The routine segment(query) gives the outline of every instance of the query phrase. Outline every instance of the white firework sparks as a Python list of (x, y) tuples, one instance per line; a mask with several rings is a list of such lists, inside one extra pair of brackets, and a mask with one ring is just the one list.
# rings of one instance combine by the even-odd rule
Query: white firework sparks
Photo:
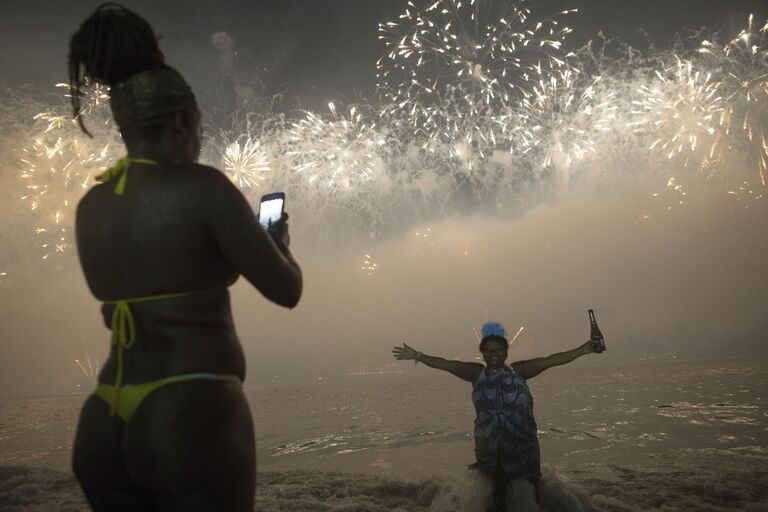
[(764, 196), (764, 195), (747, 181), (743, 181), (739, 186), (728, 191), (728, 194), (736, 201), (746, 203), (744, 207), (745, 209), (749, 209), (749, 203), (753, 201), (761, 200)]
[(449, 87), (444, 97), (436, 104), (423, 108), (417, 108), (419, 114), (411, 117), (411, 121), (416, 123), (412, 128), (412, 132), (422, 149), (433, 155), (446, 160), (454, 159), (462, 163), (465, 173), (472, 175), (493, 152), (497, 145), (497, 134), (501, 129), (501, 122), (499, 116), (471, 107), (472, 97), (453, 87)]
[(727, 98), (727, 105), (724, 115), (726, 130), (729, 134), (736, 135), (736, 145), (746, 146), (758, 169), (762, 185), (766, 186), (766, 174), (768, 174), (768, 19), (760, 30), (754, 31), (754, 17), (750, 15), (746, 29), (741, 30), (734, 38), (722, 45), (709, 41), (702, 41), (699, 51), (709, 69), (716, 70), (724, 92)]
[[(564, 38), (572, 30), (559, 24), (557, 17), (542, 20), (534, 19), (523, 1), (458, 0), (436, 0), (421, 10), (411, 1), (399, 21), (379, 25), (380, 39), (385, 41), (387, 52), (377, 63), (379, 86), (388, 103), (382, 110), (382, 116), (402, 119), (425, 150), (448, 161), (455, 159), (463, 164), (464, 172), (472, 176), (496, 148), (500, 122), (499, 116), (510, 104), (532, 95), (536, 82), (566, 64), (560, 50)], [(560, 16), (576, 11), (561, 11)]]
[(91, 358), (90, 352), (88, 346), (85, 336), (81, 336), (83, 341), (84, 353), (84, 358), (78, 359), (74, 359), (74, 362), (86, 377), (94, 378), (98, 378), (101, 367), (100, 355), (97, 349), (95, 360)]
[(58, 137), (51, 144), (39, 139), (23, 150), (24, 156), (20, 161), (25, 165), (20, 176), (24, 184), (25, 192), (20, 199), (28, 203), (30, 210), (38, 215), (38, 223), (34, 230), (42, 239), (43, 259), (47, 259), (51, 253), (63, 253), (71, 246), (71, 233), (74, 222), (73, 214), (74, 208), (87, 189), (92, 184), (94, 175), (105, 168), (113, 159), (110, 144), (97, 148), (80, 138), (70, 138)]
[[(82, 112), (95, 122), (94, 139), (89, 138), (81, 132), (75, 119), (57, 110), (40, 112), (33, 117), (38, 131), (32, 138), (33, 142), (22, 150), (20, 176), (24, 189), (21, 199), (27, 203), (31, 212), (36, 216), (35, 233), (41, 238), (42, 258), (46, 259), (52, 254), (65, 252), (71, 245), (71, 232), (74, 225), (73, 211), (75, 206), (93, 181), (93, 177), (115, 160), (117, 150), (116, 133), (112, 130), (111, 117), (108, 110), (109, 93), (106, 87), (96, 85), (86, 89)], [(68, 87), (68, 84), (57, 84), (57, 87)]]
[(570, 69), (564, 69), (557, 75), (541, 81), (534, 87), (532, 96), (522, 101), (519, 108), (511, 110), (504, 119), (504, 138), (509, 138), (512, 142), (510, 150), (513, 154), (526, 155), (532, 159), (534, 169), (544, 170), (552, 168), (567, 179), (573, 165), (596, 152), (597, 140), (601, 134), (610, 130), (611, 124), (616, 118), (616, 109), (612, 93), (602, 93), (598, 91), (601, 77), (594, 78), (586, 87), (578, 87), (578, 74)]
[(372, 179), (380, 160), (379, 151), (385, 143), (384, 139), (377, 131), (375, 125), (365, 123), (357, 107), (350, 107), (345, 116), (340, 116), (333, 103), (329, 103), (330, 119), (308, 111), (304, 118), (291, 126), (291, 143), (294, 149), (286, 153), (292, 158), (294, 170), (299, 176), (303, 176), (308, 184), (324, 187), (332, 191), (349, 190)]
[[(557, 17), (541, 20), (535, 19), (522, 0), (438, 0), (421, 9), (411, 1), (398, 22), (390, 22), (379, 25), (379, 38), (385, 41), (387, 52), (377, 63), (379, 84), (397, 109), (408, 111), (414, 102), (429, 105), (435, 94), (443, 94), (449, 85), (475, 96), (477, 105), (499, 106), (529, 95), (532, 82), (553, 67), (564, 65), (560, 52), (563, 38), (572, 31), (567, 26), (560, 27)], [(567, 14), (574, 11), (564, 11), (559, 14)]]
[(361, 270), (367, 274), (368, 276), (372, 276), (378, 267), (377, 263), (376, 263), (371, 255), (366, 254), (361, 267)]
[(662, 72), (656, 71), (657, 80), (650, 86), (642, 85), (639, 91), (643, 98), (633, 102), (636, 110), (631, 113), (638, 119), (630, 124), (637, 133), (654, 134), (655, 138), (648, 148), (662, 153), (669, 159), (682, 156), (685, 167), (693, 160), (701, 169), (708, 168), (721, 159), (724, 149), (724, 128), (725, 100), (720, 90), (721, 83), (713, 80), (710, 73), (705, 73), (695, 68), (692, 62), (676, 58), (676, 65)]
[(266, 179), (266, 174), (272, 171), (267, 153), (262, 147), (259, 141), (247, 136), (226, 145), (223, 161), (224, 170), (227, 175), (241, 190), (246, 191), (259, 188)]

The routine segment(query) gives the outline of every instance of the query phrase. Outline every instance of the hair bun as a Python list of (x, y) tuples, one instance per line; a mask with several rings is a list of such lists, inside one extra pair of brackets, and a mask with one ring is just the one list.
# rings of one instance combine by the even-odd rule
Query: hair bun
[(146, 20), (120, 4), (106, 3), (100, 5), (72, 37), (70, 43), (70, 62), (83, 66), (87, 75), (93, 80), (110, 86), (136, 73), (150, 69), (162, 63), (164, 59), (158, 45), (157, 38), (152, 28)]
[(502, 324), (498, 322), (485, 322), (482, 327), (482, 337), (492, 336), (505, 337), (506, 335), (506, 331)]
[(161, 65), (164, 61), (164, 57), (158, 46), (158, 39), (149, 23), (143, 18), (118, 3), (105, 3), (98, 6), (94, 13), (85, 20), (79, 29), (70, 39), (69, 64), (69, 81), (74, 116), (84, 131), (88, 133), (82, 122), (80, 101), (82, 94), (82, 90), (88, 80), (111, 86), (136, 74)]

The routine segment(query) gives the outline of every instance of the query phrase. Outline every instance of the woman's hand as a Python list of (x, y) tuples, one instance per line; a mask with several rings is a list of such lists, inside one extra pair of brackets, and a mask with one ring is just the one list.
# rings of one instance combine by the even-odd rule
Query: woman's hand
[(582, 352), (582, 355), (586, 355), (595, 352), (594, 347), (595, 349), (595, 343), (594, 341), (590, 339), (590, 340), (586, 341), (580, 348)]
[(290, 246), (290, 237), (288, 221), (289, 215), (285, 212), (283, 212), (282, 217), (268, 228), (268, 231), (278, 245), (279, 247), (282, 243), (286, 248)]
[(416, 351), (405, 343), (403, 343), (403, 347), (394, 346), (392, 352), (394, 357), (399, 360), (410, 360), (415, 359), (416, 355)]

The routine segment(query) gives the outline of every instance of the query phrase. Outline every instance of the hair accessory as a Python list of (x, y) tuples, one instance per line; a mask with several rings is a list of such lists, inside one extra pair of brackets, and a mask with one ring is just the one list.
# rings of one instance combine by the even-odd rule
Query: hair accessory
[(115, 121), (121, 129), (140, 123), (156, 120), (175, 112), (186, 111), (197, 111), (198, 107), (193, 93), (183, 77), (174, 69), (167, 65), (163, 64), (149, 70), (143, 71), (113, 85), (110, 90), (110, 101)]
[(482, 327), (482, 336), (485, 337), (489, 336), (493, 336), (506, 337), (506, 331), (502, 324), (498, 322), (485, 322)]

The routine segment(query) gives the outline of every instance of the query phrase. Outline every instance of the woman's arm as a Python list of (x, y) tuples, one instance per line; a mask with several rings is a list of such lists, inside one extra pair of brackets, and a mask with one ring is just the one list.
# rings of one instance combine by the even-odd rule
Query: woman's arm
[(551, 367), (566, 364), (582, 356), (593, 352), (593, 341), (589, 340), (582, 345), (572, 350), (553, 354), (547, 357), (537, 358), (529, 360), (516, 362), (512, 364), (514, 370), (526, 380), (534, 377)]
[(394, 346), (392, 351), (395, 358), (399, 360), (414, 360), (421, 362), (430, 367), (442, 370), (447, 371), (462, 379), (470, 382), (474, 382), (480, 374), (483, 369), (483, 365), (478, 363), (470, 363), (446, 359), (434, 356), (430, 356), (417, 351), (403, 342), (403, 347)]
[(298, 265), (294, 260), (288, 248), (290, 241), (287, 230), (287, 223), (283, 228), (279, 246), (261, 225), (246, 199), (224, 174), (214, 169), (210, 169), (207, 194), (208, 204), (208, 226), (217, 244), (226, 260), (268, 299), (280, 305), (291, 308), (298, 304), (302, 291), (302, 274)]

